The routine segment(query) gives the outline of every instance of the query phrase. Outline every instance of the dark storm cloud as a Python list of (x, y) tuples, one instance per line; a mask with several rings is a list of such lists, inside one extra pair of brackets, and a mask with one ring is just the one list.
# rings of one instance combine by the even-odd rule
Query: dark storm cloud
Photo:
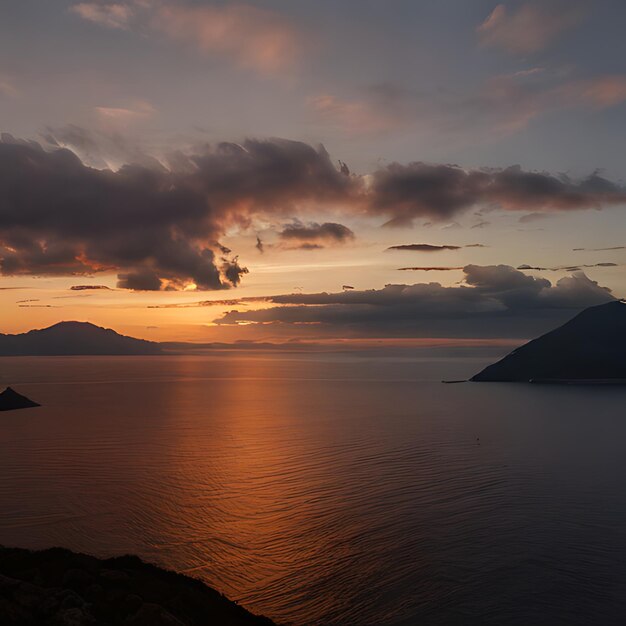
[[(595, 174), (580, 182), (543, 173), (525, 172), (516, 167), (500, 170), (464, 170), (454, 165), (393, 164), (366, 176), (353, 175), (344, 167), (338, 169), (324, 148), (287, 140), (247, 140), (243, 144), (225, 143), (189, 155), (177, 154), (175, 165), (154, 160), (123, 166), (117, 171), (87, 167), (71, 150), (55, 148), (46, 152), (36, 143), (5, 136), (0, 146), (0, 269), (3, 274), (89, 275), (99, 271), (118, 272), (120, 287), (132, 289), (179, 289), (192, 284), (203, 290), (222, 289), (237, 285), (247, 270), (218, 243), (228, 228), (251, 228), (257, 216), (287, 217), (311, 215), (315, 210), (340, 210), (349, 215), (381, 215), (395, 223), (406, 223), (419, 216), (439, 220), (480, 205), (527, 212), (592, 208), (626, 202), (626, 190)], [(282, 231), (280, 240), (310, 249), (348, 242), (355, 234), (341, 223), (293, 222)], [(74, 128), (75, 142), (83, 141), (82, 150), (96, 149)]]
[(121, 273), (118, 277), (118, 288), (140, 291), (159, 291), (162, 287), (162, 281), (156, 273), (148, 269), (127, 273)]
[[(340, 327), (342, 331), (387, 336), (444, 334), (463, 332), (477, 336), (523, 336), (534, 323), (551, 323), (555, 320), (564, 320), (577, 310), (614, 299), (609, 290), (600, 286), (581, 273), (561, 279), (554, 285), (545, 279), (529, 276), (508, 266), (483, 266), (469, 265), (464, 268), (466, 285), (445, 287), (438, 283), (423, 283), (412, 285), (387, 285), (383, 289), (362, 291), (345, 291), (337, 293), (293, 294), (268, 298), (276, 306), (259, 310), (246, 311), (232, 310), (215, 321), (219, 324), (255, 323), (304, 324), (319, 324), (321, 330)], [(446, 322), (463, 319), (463, 324)]]
[(389, 216), (391, 225), (409, 224), (417, 217), (426, 217), (437, 220), (449, 219), (459, 213), (480, 205), (514, 211), (563, 211), (616, 205), (626, 203), (626, 188), (617, 185), (595, 173), (580, 181), (575, 181), (566, 176), (556, 176), (542, 172), (527, 172), (516, 166), (503, 169), (479, 170), (466, 170), (454, 165), (434, 165), (423, 163), (413, 163), (406, 165), (394, 163), (373, 173), (369, 193), (369, 211)]
[(233, 259), (222, 259), (221, 271), (223, 275), (233, 286), (238, 286), (243, 275), (248, 273), (248, 269), (240, 265), (237, 256)]
[(288, 247), (304, 249), (317, 249), (329, 246), (343, 244), (355, 238), (354, 232), (349, 228), (341, 224), (328, 222), (321, 224), (314, 222), (304, 223), (296, 219), (293, 223), (286, 224), (283, 229), (279, 234), (280, 239), (288, 244)]
[(309, 203), (321, 203), (351, 197), (351, 181), (336, 170), (325, 150), (300, 143), (279, 140), (246, 142), (242, 145), (223, 144), (190, 158), (194, 168), (192, 173), (180, 173), (138, 165), (126, 165), (116, 172), (87, 168), (74, 153), (66, 149), (45, 151), (35, 143), (10, 140), (0, 144), (0, 267), (3, 274), (88, 274), (102, 270), (119, 272), (121, 287), (131, 289), (179, 288), (193, 282), (200, 289), (220, 289), (238, 284), (246, 269), (235, 259), (217, 259), (215, 251), (227, 254), (218, 242), (226, 227), (236, 223), (247, 224), (254, 212), (292, 213)]

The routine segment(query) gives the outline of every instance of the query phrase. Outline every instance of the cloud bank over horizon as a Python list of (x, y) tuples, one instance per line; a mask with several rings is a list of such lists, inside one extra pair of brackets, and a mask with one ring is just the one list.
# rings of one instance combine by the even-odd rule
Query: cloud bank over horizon
[(332, 293), (303, 294), (299, 293), (267, 297), (267, 301), (273, 305), (268, 308), (249, 310), (233, 309), (214, 321), (220, 325), (254, 324), (282, 327), (315, 326), (318, 334), (341, 332), (347, 336), (394, 336), (401, 337), (420, 336), (517, 337), (532, 334), (536, 328), (546, 329), (556, 322), (564, 321), (580, 310), (615, 300), (611, 290), (590, 279), (581, 271), (553, 283), (546, 279), (534, 277), (506, 265), (488, 266), (467, 265), (463, 268), (464, 284), (448, 287), (435, 282), (412, 284), (390, 284), (381, 289), (351, 290)]

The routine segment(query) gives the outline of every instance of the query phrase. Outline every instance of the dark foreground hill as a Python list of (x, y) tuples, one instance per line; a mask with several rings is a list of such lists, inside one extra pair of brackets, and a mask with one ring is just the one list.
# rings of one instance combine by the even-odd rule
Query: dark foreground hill
[(128, 556), (103, 560), (57, 548), (38, 552), (0, 547), (0, 623), (4, 626), (187, 626), (273, 626), (270, 619), (254, 615), (197, 580), (144, 563), (138, 557)]
[(12, 335), (6, 335), (0, 334), (0, 356), (54, 356), (77, 355), (147, 355), (162, 354), (162, 349), (158, 343), (133, 338), (121, 335), (110, 329), (105, 329), (90, 323), (82, 322), (62, 322), (45, 329), (39, 330), (33, 330), (22, 334)]
[(565, 382), (626, 383), (626, 304), (620, 301), (615, 301), (586, 309), (564, 325), (516, 349), (500, 361), (488, 367), (473, 377), (471, 381), (529, 382)]

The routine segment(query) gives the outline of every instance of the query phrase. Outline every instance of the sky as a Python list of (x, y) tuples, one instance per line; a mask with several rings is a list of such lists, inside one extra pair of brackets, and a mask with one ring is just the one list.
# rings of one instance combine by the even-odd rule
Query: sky
[(19, 1), (0, 8), (0, 332), (17, 333), (67, 320), (88, 321), (146, 339), (207, 342), (389, 340), (430, 338), (494, 340), (533, 337), (589, 306), (626, 296), (625, 155), (621, 130), (626, 123), (626, 42), (621, 33), (626, 7), (620, 0), (489, 1), (485, 0), (273, 0), (250, 2), (173, 0)]

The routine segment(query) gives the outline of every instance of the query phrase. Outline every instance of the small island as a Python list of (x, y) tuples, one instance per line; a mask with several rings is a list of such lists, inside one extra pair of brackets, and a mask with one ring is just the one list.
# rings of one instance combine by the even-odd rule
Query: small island
[(41, 405), (18, 393), (8, 386), (0, 395), (0, 411), (9, 411), (28, 408), (40, 407)]
[(616, 300), (605, 304), (588, 308), (560, 327), (518, 348), (498, 362), (487, 367), (470, 380), (477, 382), (517, 382), (579, 384), (626, 384), (626, 303)]
[(4, 626), (96, 626), (205, 626), (209, 624), (224, 626), (272, 626), (273, 622), (267, 618), (254, 615), (198, 580), (151, 565), (134, 556), (101, 559), (59, 548), (36, 551), (0, 547), (0, 622)]

